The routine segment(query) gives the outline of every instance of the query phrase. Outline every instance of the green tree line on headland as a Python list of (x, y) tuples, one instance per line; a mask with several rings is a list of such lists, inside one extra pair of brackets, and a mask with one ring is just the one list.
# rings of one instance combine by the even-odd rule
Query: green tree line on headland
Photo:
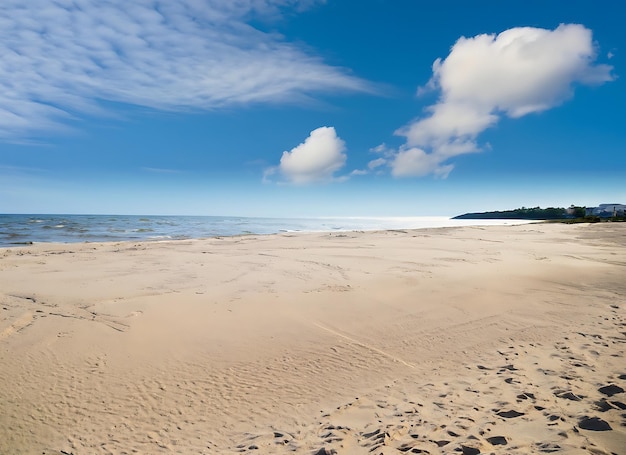
[(454, 217), (454, 219), (512, 219), (535, 220), (553, 220), (585, 218), (585, 207), (572, 206), (568, 209), (561, 207), (547, 207), (549, 208), (534, 207), (530, 208), (524, 207), (512, 210), (484, 212), (468, 213)]
[[(538, 207), (528, 208), (522, 207), (514, 210), (483, 212), (467, 213), (456, 217), (453, 219), (518, 219), (531, 220), (564, 219), (568, 216), (565, 208), (555, 207), (542, 208)], [(584, 208), (582, 208), (582, 216), (584, 216)]]

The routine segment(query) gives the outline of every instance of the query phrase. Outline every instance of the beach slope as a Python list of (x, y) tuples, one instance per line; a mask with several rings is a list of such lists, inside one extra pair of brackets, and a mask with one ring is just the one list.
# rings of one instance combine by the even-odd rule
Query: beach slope
[(403, 231), (290, 234), (162, 242), (43, 244), (0, 250), (0, 454), (312, 453), (316, 454), (487, 453), (527, 454), (532, 453), (626, 454), (626, 224), (605, 223), (594, 225), (533, 224), (521, 226), (466, 227)]

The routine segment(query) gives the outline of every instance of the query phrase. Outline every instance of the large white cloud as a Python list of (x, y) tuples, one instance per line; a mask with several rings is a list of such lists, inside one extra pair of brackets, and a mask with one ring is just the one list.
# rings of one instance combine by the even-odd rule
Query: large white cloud
[(326, 182), (332, 180), (336, 172), (343, 167), (346, 161), (345, 142), (337, 136), (334, 127), (321, 127), (312, 131), (305, 141), (290, 151), (283, 152), (278, 169), (283, 177), (289, 182), (299, 184), (318, 182)]
[(444, 60), (438, 59), (433, 63), (433, 75), (426, 87), (419, 90), (440, 90), (440, 97), (436, 104), (427, 108), (427, 115), (410, 123), (395, 133), (406, 138), (406, 144), (388, 158), (394, 176), (420, 176), (431, 173), (441, 177), (447, 176), (454, 166), (448, 161), (456, 155), (480, 151), (475, 139), (481, 132), (497, 123), (501, 115), (515, 118), (555, 107), (570, 97), (576, 84), (593, 85), (613, 80), (610, 65), (594, 64), (596, 56), (591, 31), (581, 25), (569, 24), (560, 26), (553, 30), (525, 27), (509, 29), (499, 34), (483, 35), (459, 39)]
[(345, 90), (370, 90), (368, 83), (350, 75), (344, 70), (326, 65), (320, 59), (285, 41), (278, 35), (259, 31), (246, 22), (252, 17), (276, 15), (284, 8), (303, 9), (317, 0), (179, 0), (166, 2), (158, 0), (1, 0), (0, 8), (0, 138), (20, 138), (41, 130), (57, 128), (79, 113), (104, 114), (103, 101), (126, 103), (164, 110), (203, 110), (248, 103), (302, 101), (318, 91)]

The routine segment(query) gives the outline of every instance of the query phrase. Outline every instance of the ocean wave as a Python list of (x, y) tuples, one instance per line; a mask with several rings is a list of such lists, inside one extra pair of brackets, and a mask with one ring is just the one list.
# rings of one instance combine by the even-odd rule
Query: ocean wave
[(510, 220), (452, 220), (446, 217), (322, 217), (305, 219), (285, 218), (246, 218), (242, 217), (190, 216), (153, 217), (96, 215), (47, 216), (41, 215), (0, 215), (0, 245), (14, 245), (19, 241), (72, 243), (73, 242), (98, 242), (136, 240), (167, 240), (281, 233), (363, 231), (443, 227), (476, 225), (524, 223)]

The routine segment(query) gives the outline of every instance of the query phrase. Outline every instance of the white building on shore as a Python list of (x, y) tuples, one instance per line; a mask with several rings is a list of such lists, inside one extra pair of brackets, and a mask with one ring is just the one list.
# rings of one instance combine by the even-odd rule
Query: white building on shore
[(614, 203), (605, 203), (600, 205), (597, 207), (587, 207), (585, 211), (585, 215), (588, 216), (613, 217), (618, 216), (626, 216), (626, 205), (622, 204)]

